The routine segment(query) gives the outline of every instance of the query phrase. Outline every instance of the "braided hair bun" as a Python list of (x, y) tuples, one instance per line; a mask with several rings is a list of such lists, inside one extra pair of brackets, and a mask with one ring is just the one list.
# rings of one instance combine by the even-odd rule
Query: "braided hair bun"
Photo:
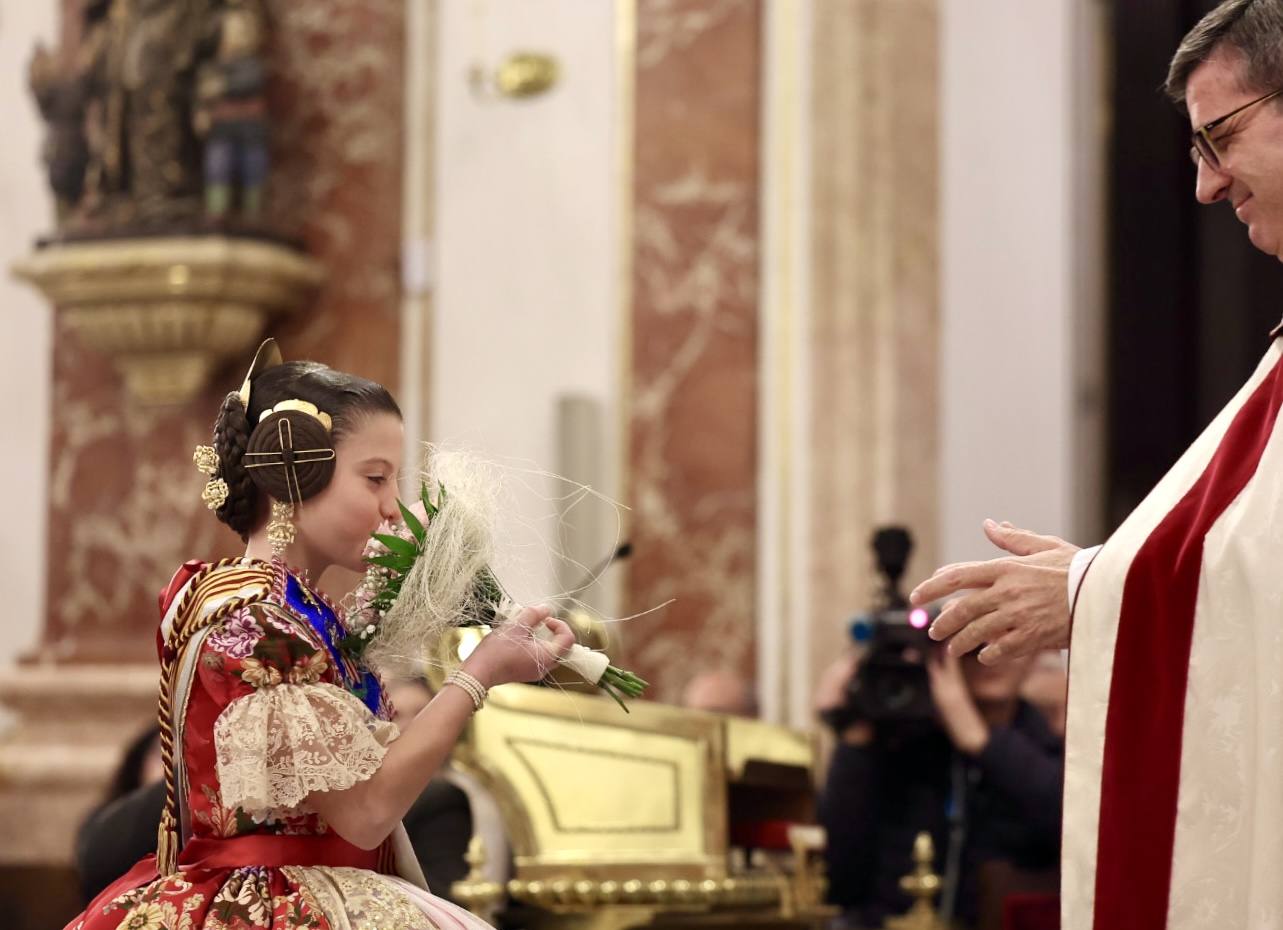
[(335, 467), (335, 455), (329, 430), (315, 417), (305, 412), (287, 410), (269, 413), (253, 430), (247, 448), (244, 463), (250, 478), (256, 486), (276, 500), (297, 503), (314, 496), (327, 486), (333, 475)]

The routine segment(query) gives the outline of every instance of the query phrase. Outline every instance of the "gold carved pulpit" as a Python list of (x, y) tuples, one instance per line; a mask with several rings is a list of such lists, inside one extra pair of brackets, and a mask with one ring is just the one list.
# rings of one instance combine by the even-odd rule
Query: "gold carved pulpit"
[[(760, 864), (732, 867), (732, 835), (735, 823), (766, 820), (803, 825), (813, 820), (813, 746), (806, 735), (762, 723), (638, 701), (626, 716), (610, 699), (515, 684), (495, 689), (456, 753), (455, 762), (482, 783), (498, 804), (513, 858), (513, 877), (505, 889), (524, 926), (606, 928), (657, 926), (670, 924), (793, 927), (819, 926), (827, 912), (819, 903), (822, 884), (814, 865), (814, 828), (800, 827), (791, 848)], [(466, 900), (472, 890), (466, 882), (455, 885), (455, 893)]]

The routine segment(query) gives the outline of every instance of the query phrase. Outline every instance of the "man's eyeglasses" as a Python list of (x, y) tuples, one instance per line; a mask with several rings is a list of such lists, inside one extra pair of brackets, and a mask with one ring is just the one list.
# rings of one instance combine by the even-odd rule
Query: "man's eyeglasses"
[(1204, 125), (1192, 134), (1191, 158), (1197, 167), (1200, 158), (1213, 168), (1219, 170), (1221, 166), (1221, 160), (1211, 135), (1214, 130), (1231, 118), (1256, 105), (1269, 100), (1283, 93), (1283, 87), (1255, 99)]

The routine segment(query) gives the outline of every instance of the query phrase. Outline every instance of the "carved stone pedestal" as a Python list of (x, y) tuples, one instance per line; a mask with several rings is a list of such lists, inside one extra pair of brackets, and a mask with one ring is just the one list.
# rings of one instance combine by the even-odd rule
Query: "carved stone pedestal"
[(279, 244), (253, 239), (212, 236), (135, 239), (50, 244), (14, 265), (14, 273), (38, 287), (87, 346), (108, 355), (122, 375), (131, 394), (145, 404), (176, 404), (191, 399), (226, 362), (248, 358), (271, 318), (296, 310), (314, 295), (323, 278), (320, 264), (303, 254)]
[(16, 866), (71, 866), (75, 830), (89, 809), (100, 800), (125, 745), (156, 717), (158, 671), (152, 666), (112, 666), (36, 665), (11, 668), (0, 677), (0, 702), (5, 718), (0, 725), (0, 835), (8, 840), (0, 845), (0, 869)]

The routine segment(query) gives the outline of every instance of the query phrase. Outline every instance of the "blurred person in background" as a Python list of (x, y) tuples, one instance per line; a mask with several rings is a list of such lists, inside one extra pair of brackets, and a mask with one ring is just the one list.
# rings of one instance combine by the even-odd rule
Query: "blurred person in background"
[[(858, 719), (842, 722), (821, 798), (820, 819), (826, 830), (830, 901), (842, 908), (845, 927), (878, 928), (887, 916), (905, 912), (912, 903), (899, 887), (900, 878), (912, 871), (913, 838), (922, 830), (931, 833), (935, 848), (935, 870), (946, 883), (939, 905), (942, 915), (951, 914), (962, 926), (973, 927), (991, 899), (1017, 887), (986, 889), (983, 874), (991, 865), (1015, 870), (1021, 890), (1053, 888), (1059, 853), (1063, 744), (1037, 709), (1019, 696), (1033, 660), (992, 668), (933, 649), (925, 664), (936, 719), (920, 723), (890, 724)], [(823, 715), (846, 704), (849, 683), (859, 672), (863, 655), (854, 651), (825, 670), (815, 696), (816, 709)]]
[(126, 747), (103, 800), (88, 814), (77, 832), (75, 858), (83, 900), (88, 902), (143, 857), (155, 852), (158, 827), (164, 802), (163, 767), (159, 744), (159, 727), (154, 724), (141, 731)]
[(683, 691), (681, 705), (689, 709), (740, 716), (753, 717), (757, 715), (757, 701), (751, 684), (738, 674), (726, 668), (718, 668), (700, 672), (690, 679)]

